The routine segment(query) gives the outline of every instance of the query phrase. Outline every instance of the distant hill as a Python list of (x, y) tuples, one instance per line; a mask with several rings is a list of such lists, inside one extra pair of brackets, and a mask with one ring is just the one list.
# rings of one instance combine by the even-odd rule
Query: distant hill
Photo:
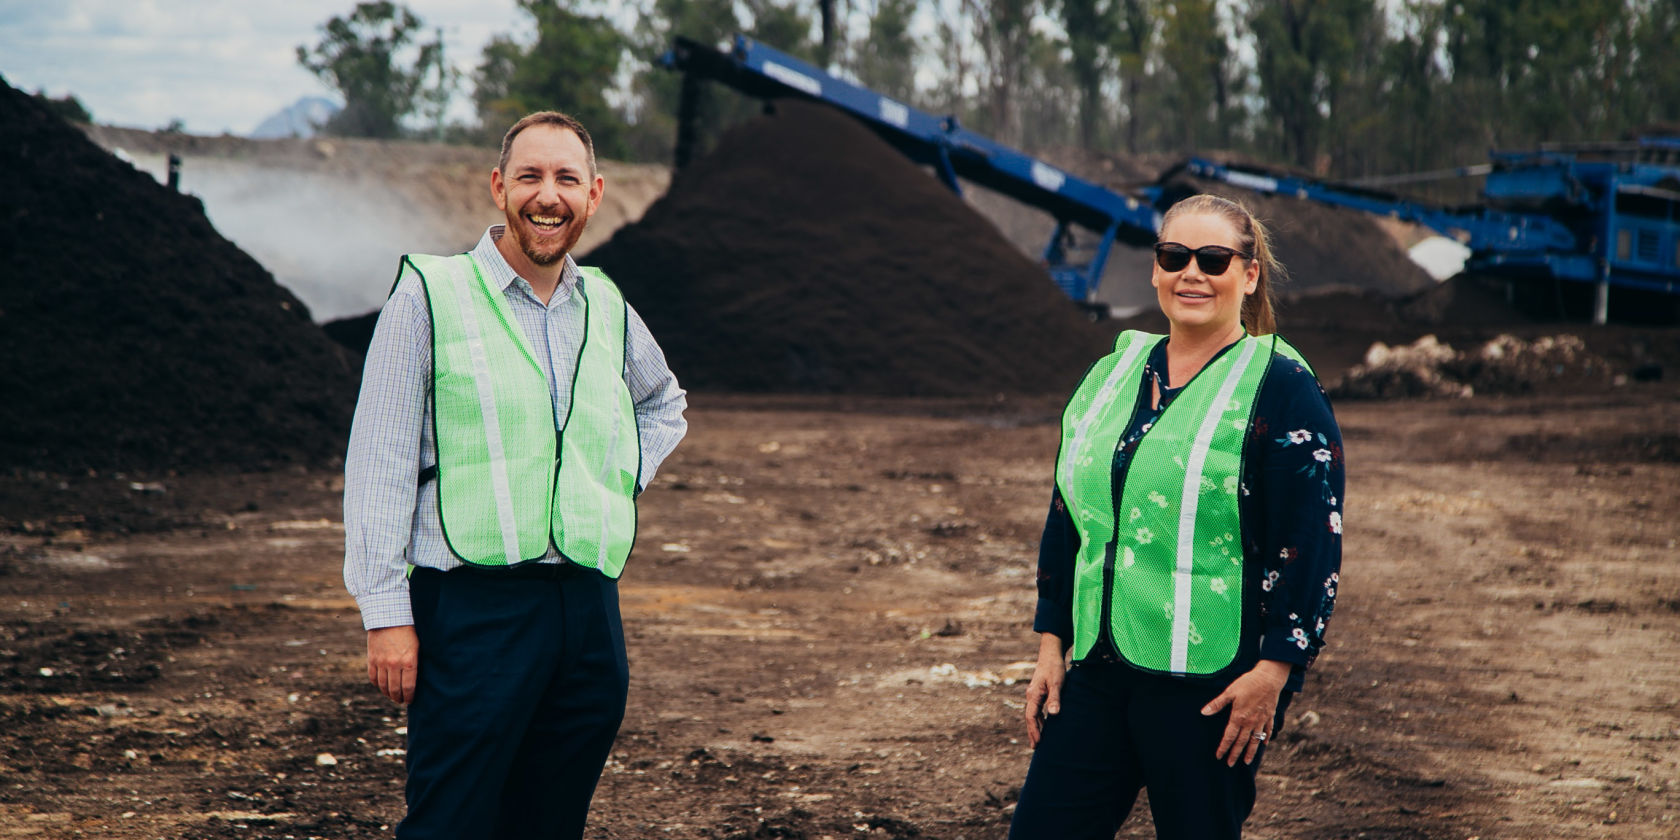
[(257, 139), (306, 138), (315, 136), (319, 127), (339, 111), (340, 106), (329, 100), (315, 95), (301, 98), (291, 105), (267, 117), (251, 132), (250, 137)]

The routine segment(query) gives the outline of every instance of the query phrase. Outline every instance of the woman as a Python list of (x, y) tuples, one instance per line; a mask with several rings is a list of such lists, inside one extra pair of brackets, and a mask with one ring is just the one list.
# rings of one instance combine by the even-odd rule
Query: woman
[(1320, 646), (1338, 583), (1343, 475), (1340, 435), (1326, 398), (1300, 354), (1275, 336), (1270, 287), (1277, 266), (1263, 227), (1241, 204), (1200, 194), (1177, 203), (1164, 216), (1151, 279), (1171, 329), (1166, 337), (1129, 331), (1088, 372), (1065, 409), (1053, 500), (1040, 547), (1036, 630), (1042, 634), (1037, 664), (1026, 698), (1026, 727), (1035, 751), (1013, 820), (1010, 838), (1112, 838), (1146, 787), (1158, 838), (1237, 838), (1254, 802), (1257, 765)]

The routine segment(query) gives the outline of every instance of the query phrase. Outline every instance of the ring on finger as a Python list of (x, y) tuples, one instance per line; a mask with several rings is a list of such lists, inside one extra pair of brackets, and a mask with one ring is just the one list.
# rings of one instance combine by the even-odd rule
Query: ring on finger
[(1252, 739), (1263, 743), (1267, 740), (1268, 736), (1265, 732), (1257, 730), (1252, 733)]

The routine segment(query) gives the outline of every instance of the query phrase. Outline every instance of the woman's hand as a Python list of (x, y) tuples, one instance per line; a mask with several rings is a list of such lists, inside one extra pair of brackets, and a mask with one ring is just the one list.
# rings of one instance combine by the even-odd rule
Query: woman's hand
[(1245, 764), (1252, 764), (1262, 744), (1270, 735), (1279, 696), (1287, 681), (1291, 668), (1288, 663), (1274, 660), (1261, 660), (1254, 668), (1240, 676), (1202, 709), (1203, 716), (1212, 716), (1228, 706), (1232, 709), (1215, 760), (1225, 760), (1228, 766), (1234, 766), (1240, 755)]
[(1052, 633), (1043, 633), (1035, 669), (1027, 689), (1024, 715), (1030, 744), (1036, 749), (1041, 737), (1041, 727), (1047, 716), (1059, 714), (1060, 710), (1060, 693), (1067, 671), (1061, 638)]

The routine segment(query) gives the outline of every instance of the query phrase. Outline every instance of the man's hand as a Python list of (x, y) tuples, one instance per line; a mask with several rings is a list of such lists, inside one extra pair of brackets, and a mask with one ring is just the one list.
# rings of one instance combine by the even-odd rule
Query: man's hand
[(397, 703), (406, 704), (414, 700), (418, 667), (418, 638), (413, 626), (405, 625), (376, 629), (368, 632), (368, 675), (371, 682), (387, 697)]
[(1066, 674), (1065, 656), (1060, 638), (1052, 633), (1043, 633), (1035, 670), (1027, 688), (1024, 714), (1030, 743), (1035, 749), (1040, 740), (1042, 725), (1047, 716), (1059, 714), (1060, 710), (1059, 696)]

